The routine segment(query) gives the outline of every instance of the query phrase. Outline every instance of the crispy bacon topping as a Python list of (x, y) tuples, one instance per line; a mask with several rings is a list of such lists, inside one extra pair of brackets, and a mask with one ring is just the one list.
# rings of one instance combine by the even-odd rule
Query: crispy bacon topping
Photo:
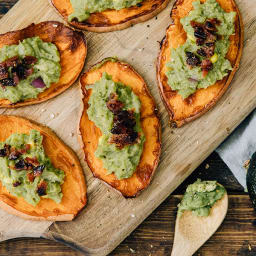
[(10, 152), (8, 159), (9, 157), (9, 160), (17, 160), (21, 154), (18, 150), (12, 148), (11, 150), (11, 154)]
[(110, 140), (110, 143), (114, 143), (120, 149), (127, 145), (131, 145), (131, 144), (135, 143), (138, 138), (138, 134), (135, 130), (134, 132), (134, 127), (136, 126), (136, 122), (135, 118), (134, 113), (133, 111), (121, 110), (125, 106), (122, 102), (118, 100), (118, 96), (115, 94), (111, 94), (109, 101), (107, 102), (107, 106), (110, 111), (114, 114), (113, 126), (111, 130), (112, 136)]
[(10, 152), (10, 146), (6, 144), (5, 144), (3, 149), (0, 149), (0, 157), (4, 157), (9, 156)]
[(0, 84), (2, 87), (9, 86), (16, 86), (19, 82), (21, 80), (25, 79), (32, 74), (33, 74), (33, 68), (32, 66), (37, 62), (37, 58), (36, 58), (32, 56), (25, 56), (22, 60), (17, 56), (15, 56), (1, 63), (0, 64)]
[(118, 100), (118, 96), (116, 94), (112, 93), (110, 96), (108, 103), (107, 101), (107, 106), (110, 111), (114, 113), (114, 114), (119, 112), (124, 106), (124, 104), (120, 101)]
[[(214, 55), (215, 49), (215, 44), (217, 40), (221, 38), (216, 34), (217, 30), (216, 26), (220, 24), (219, 20), (215, 18), (216, 19), (208, 19), (203, 23), (199, 23), (195, 21), (191, 21), (191, 25), (194, 29), (194, 35), (196, 39), (196, 44), (199, 46), (203, 46), (197, 50), (196, 54), (190, 52), (186, 52), (187, 59), (186, 61), (189, 66), (192, 67), (201, 65), (201, 69), (204, 77), (209, 73), (209, 71), (213, 69), (213, 64), (210, 60), (210, 58)], [(201, 56), (203, 59), (201, 62), (200, 59), (197, 55)]]
[(33, 168), (33, 173), (35, 177), (40, 176), (43, 172), (45, 168), (45, 166), (43, 165), (38, 166)]
[(0, 80), (2, 80), (8, 78), (9, 74), (7, 69), (5, 65), (1, 63), (0, 66)]
[(189, 65), (191, 67), (199, 66), (201, 62), (199, 57), (194, 54), (195, 53), (190, 52), (186, 52), (187, 59), (186, 61), (187, 65)]
[(27, 168), (27, 166), (24, 160), (22, 159), (20, 160), (19, 161), (15, 163), (15, 169), (18, 170), (26, 170)]
[(33, 158), (27, 157), (25, 159), (26, 162), (34, 166), (39, 166), (40, 163), (38, 161), (36, 157)]
[(31, 182), (33, 182), (35, 178), (34, 174), (32, 172), (28, 172), (27, 175), (28, 180)]
[(213, 69), (213, 65), (211, 61), (208, 59), (206, 59), (202, 61), (201, 68), (203, 72), (203, 76), (205, 77), (208, 73), (209, 71)]
[(42, 196), (46, 195), (47, 183), (45, 181), (41, 181), (37, 188), (37, 192), (39, 196)]
[(191, 21), (191, 25), (194, 29), (194, 36), (196, 37), (197, 41), (197, 45), (201, 46), (202, 45), (205, 43), (215, 42), (217, 40), (217, 36), (216, 34), (217, 30), (216, 25), (219, 25), (220, 23), (221, 22), (216, 19), (209, 19), (204, 23), (203, 24), (193, 21)]

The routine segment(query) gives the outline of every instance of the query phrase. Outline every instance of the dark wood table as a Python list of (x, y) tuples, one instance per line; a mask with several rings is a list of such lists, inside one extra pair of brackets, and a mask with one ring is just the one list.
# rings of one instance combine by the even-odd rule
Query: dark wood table
[[(194, 256), (256, 256), (256, 215), (253, 209), (250, 201), (248, 195), (244, 193), (242, 188), (225, 164), (216, 153), (212, 153), (176, 191), (170, 196), (127, 238), (110, 254), (113, 255), (142, 255), (153, 256), (170, 255), (173, 240), (176, 212), (176, 207), (187, 185), (195, 181), (197, 178), (213, 180), (217, 180), (227, 188), (229, 196), (229, 208), (227, 216), (224, 222), (215, 234)], [(6, 255), (19, 256), (34, 256), (38, 255), (43, 256), (73, 256), (81, 254), (66, 246), (56, 242), (43, 239), (22, 238), (7, 241), (0, 243), (0, 256)], [(0, 17), (4, 15), (18, 0), (0, 0)]]

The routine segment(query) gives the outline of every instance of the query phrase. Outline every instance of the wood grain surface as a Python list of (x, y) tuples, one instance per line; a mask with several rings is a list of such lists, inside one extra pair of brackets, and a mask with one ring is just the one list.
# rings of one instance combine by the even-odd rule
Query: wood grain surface
[[(201, 248), (196, 255), (247, 255), (251, 256), (256, 254), (255, 233), (255, 226), (253, 225), (255, 216), (247, 195), (241, 195), (241, 188), (215, 153), (200, 166), (186, 182), (190, 184), (196, 177), (200, 177), (210, 179), (216, 179), (228, 188), (229, 192), (235, 190), (236, 194), (231, 196), (230, 209), (227, 217), (223, 225), (219, 230), (205, 246)], [(170, 253), (173, 237), (173, 230), (176, 211), (176, 206), (179, 200), (180, 196), (171, 196), (135, 231), (110, 255), (167, 255)], [(23, 238), (0, 243), (0, 255), (81, 255), (66, 247), (51, 241), (35, 239), (25, 239)], [(255, 22), (251, 19), (248, 25), (249, 31), (248, 35), (252, 37), (255, 33)], [(1, 12), (5, 12), (7, 7), (16, 1), (0, 1)], [(183, 184), (175, 193), (180, 193), (185, 189)], [(227, 133), (231, 132), (228, 128)]]

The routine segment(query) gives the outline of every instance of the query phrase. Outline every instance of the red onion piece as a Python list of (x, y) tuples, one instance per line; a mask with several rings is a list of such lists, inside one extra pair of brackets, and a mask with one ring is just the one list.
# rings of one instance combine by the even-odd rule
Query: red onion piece
[(38, 78), (36, 78), (36, 79), (31, 82), (33, 83), (31, 83), (33, 87), (38, 88), (42, 88), (46, 87), (46, 86), (42, 78), (40, 77)]
[(191, 82), (192, 82), (196, 83), (200, 81), (192, 77), (187, 79)]

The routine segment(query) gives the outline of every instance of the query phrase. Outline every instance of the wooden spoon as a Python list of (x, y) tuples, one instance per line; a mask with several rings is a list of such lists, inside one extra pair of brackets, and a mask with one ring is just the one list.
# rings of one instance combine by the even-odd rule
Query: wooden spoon
[(175, 230), (174, 242), (172, 251), (171, 256), (191, 256), (212, 236), (216, 231), (223, 221), (227, 213), (228, 207), (228, 197), (226, 193), (221, 200), (217, 201), (212, 208), (209, 216), (205, 217), (198, 217), (193, 215), (191, 211), (185, 211), (181, 216), (177, 216)]

